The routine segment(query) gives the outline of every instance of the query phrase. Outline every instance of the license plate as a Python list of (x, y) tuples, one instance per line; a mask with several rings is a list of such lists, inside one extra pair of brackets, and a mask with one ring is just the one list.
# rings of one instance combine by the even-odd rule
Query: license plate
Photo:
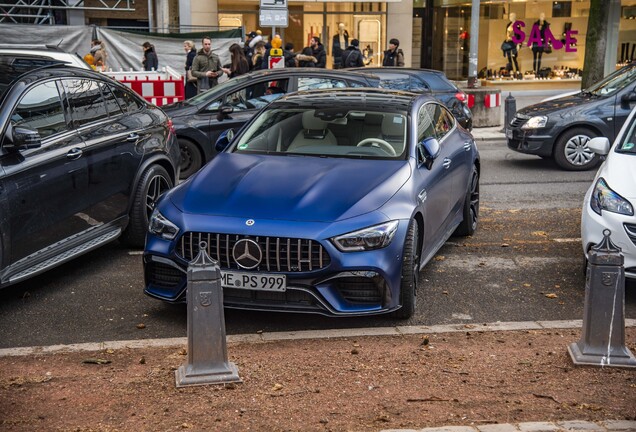
[(513, 138), (513, 133), (511, 129), (506, 129), (505, 132), (506, 138), (511, 139)]
[(267, 291), (285, 292), (286, 288), (286, 276), (284, 275), (227, 271), (221, 271), (221, 284), (223, 288), (234, 288)]

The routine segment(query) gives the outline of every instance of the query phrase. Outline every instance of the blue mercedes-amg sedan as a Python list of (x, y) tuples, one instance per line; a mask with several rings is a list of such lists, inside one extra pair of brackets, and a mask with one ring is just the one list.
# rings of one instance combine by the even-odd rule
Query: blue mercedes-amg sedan
[[(266, 107), (235, 135), (216, 144), (222, 152), (187, 181), (166, 193), (157, 205), (151, 218), (144, 256), (145, 294), (170, 302), (185, 302), (188, 265), (204, 243), (207, 253), (220, 264), (225, 307), (244, 309), (314, 313), (337, 316), (391, 313), (400, 318), (408, 318), (415, 312), (419, 272), (451, 235), (472, 235), (478, 223), (480, 159), (473, 137), (457, 124), (450, 111), (433, 97), (411, 93), (376, 89), (331, 89), (287, 94)], [(231, 108), (222, 110), (231, 116)]]

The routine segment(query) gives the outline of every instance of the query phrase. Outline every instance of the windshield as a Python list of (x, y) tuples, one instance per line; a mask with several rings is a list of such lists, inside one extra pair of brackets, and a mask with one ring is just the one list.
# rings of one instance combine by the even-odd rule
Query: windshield
[(630, 123), (629, 128), (623, 136), (621, 141), (616, 148), (616, 151), (620, 153), (627, 153), (636, 155), (636, 121), (632, 120), (631, 125)]
[(238, 139), (231, 151), (237, 153), (255, 153), (279, 155), (288, 155), (292, 154), (319, 157), (345, 157), (367, 159), (405, 159), (407, 154), (407, 113), (398, 112), (392, 113), (342, 108), (312, 109), (300, 109), (295, 107), (269, 109), (261, 114)]
[(603, 96), (615, 93), (617, 91), (634, 82), (636, 78), (636, 67), (628, 67), (609, 75), (599, 82), (584, 91), (598, 96)]

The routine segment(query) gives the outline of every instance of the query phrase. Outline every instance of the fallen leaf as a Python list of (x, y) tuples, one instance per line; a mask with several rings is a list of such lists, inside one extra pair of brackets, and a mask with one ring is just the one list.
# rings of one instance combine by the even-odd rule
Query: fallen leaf
[(138, 323), (136, 327), (139, 329), (145, 329), (146, 327), (146, 325), (142, 323)]
[(441, 261), (445, 260), (445, 256), (435, 256), (434, 260), (435, 259), (437, 261)]
[(146, 363), (146, 360), (144, 356), (142, 356), (139, 360), (139, 364), (143, 364), (142, 365)]
[(89, 364), (110, 364), (111, 362), (110, 360), (97, 358), (90, 358), (82, 361), (82, 363)]
[(533, 234), (531, 235), (536, 236), (547, 236), (548, 234), (544, 231), (535, 231), (531, 233)]
[(531, 287), (531, 284), (529, 283), (524, 283), (523, 286), (526, 287)]
[(272, 387), (272, 391), (279, 391), (283, 389), (283, 385), (279, 383), (277, 383)]
[(508, 247), (511, 246), (507, 243), (503, 243), (502, 242), (501, 247)]
[(549, 293), (545, 294), (545, 297), (552, 299), (559, 297), (556, 295), (558, 294), (552, 293)]

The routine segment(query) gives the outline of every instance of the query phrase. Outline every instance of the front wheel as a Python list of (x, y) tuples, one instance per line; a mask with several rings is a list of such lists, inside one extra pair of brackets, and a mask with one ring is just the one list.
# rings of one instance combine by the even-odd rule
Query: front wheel
[(179, 139), (178, 142), (181, 156), (180, 167), (180, 179), (183, 180), (189, 177), (201, 168), (203, 164), (203, 156), (197, 145), (193, 142), (186, 139)]
[(594, 168), (598, 164), (599, 158), (588, 146), (588, 141), (598, 135), (587, 128), (574, 128), (567, 131), (557, 140), (554, 150), (554, 159), (558, 166), (569, 171), (581, 171)]
[(469, 236), (473, 235), (477, 227), (479, 215), (479, 174), (476, 166), (473, 166), (471, 180), (465, 197), (463, 209), (463, 220), (457, 228), (454, 234), (458, 236)]
[(173, 187), (173, 182), (167, 171), (162, 167), (158, 165), (152, 165), (146, 169), (142, 175), (135, 191), (134, 198), (130, 213), (130, 218), (129, 223), (121, 238), (122, 242), (128, 246), (144, 248), (145, 238), (148, 227), (150, 217), (160, 196), (169, 189)]
[(401, 308), (394, 312), (391, 316), (401, 319), (408, 319), (414, 315), (416, 303), (416, 294), (418, 282), (419, 270), (419, 249), (418, 245), (419, 233), (418, 225), (415, 220), (411, 220), (408, 229), (403, 251), (402, 264), (400, 294), (400, 298)]

